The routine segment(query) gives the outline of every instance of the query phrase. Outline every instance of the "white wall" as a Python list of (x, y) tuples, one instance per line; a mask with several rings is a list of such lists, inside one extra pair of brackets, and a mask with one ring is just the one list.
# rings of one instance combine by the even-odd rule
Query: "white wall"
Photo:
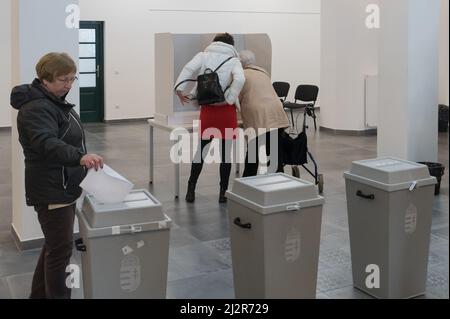
[(353, 130), (358, 131), (366, 129), (364, 118), (364, 76), (378, 74), (378, 56), (377, 52), (378, 40), (378, 29), (368, 29), (365, 24), (368, 14), (366, 8), (368, 4), (377, 4), (379, 0), (342, 0), (336, 1), (322, 0), (321, 13), (321, 84), (320, 88), (321, 126), (328, 128), (340, 130)]
[(441, 0), (440, 30), (439, 45), (440, 43), (439, 52), (439, 104), (449, 105), (449, 0)]
[(239, 0), (222, 1), (194, 0), (190, 1), (176, 0), (172, 1), (124, 0), (80, 0), (81, 20), (105, 21), (105, 120), (150, 117), (154, 112), (154, 34), (161, 32), (184, 33), (215, 33), (219, 32), (240, 33), (267, 33), (271, 39), (273, 48), (272, 75), (273, 80), (291, 82), (291, 100), (296, 86), (301, 83), (319, 84), (320, 74), (320, 0), (281, 0), (276, 2), (267, 0), (237, 1)]
[(11, 0), (0, 1), (0, 107), (0, 127), (9, 127), (11, 124), (11, 109), (9, 106), (9, 100), (11, 84), (11, 12)]
[[(337, 46), (343, 41), (362, 42), (361, 48), (372, 48), (373, 40), (361, 35), (353, 39), (355, 33), (350, 29), (352, 36), (347, 36), (342, 32), (352, 26), (355, 21), (363, 21), (364, 17), (358, 8), (356, 16), (345, 23), (347, 27), (331, 29), (331, 25), (337, 23), (337, 15), (345, 13), (341, 7), (345, 7), (345, 0), (333, 1), (325, 0), (326, 7), (321, 9), (319, 0), (248, 1), (240, 2), (236, 0), (219, 3), (215, 1), (198, 0), (186, 2), (181, 0), (172, 1), (120, 0), (80, 0), (81, 18), (85, 20), (106, 20), (105, 33), (106, 82), (105, 119), (139, 118), (153, 115), (154, 109), (154, 62), (153, 37), (156, 32), (194, 33), (217, 32), (267, 32), (271, 36), (274, 51), (273, 62), (274, 67), (273, 80), (290, 80), (292, 87), (290, 97), (291, 100), (297, 83), (304, 82), (319, 83), (320, 73), (319, 49), (320, 45), (320, 16), (318, 12), (323, 11), (322, 23), (326, 23), (322, 36), (325, 47), (321, 52), (335, 52)], [(344, 68), (352, 61), (344, 55), (328, 54), (326, 58), (322, 57), (322, 79), (320, 97), (322, 110), (323, 125), (339, 129), (363, 129), (360, 110), (345, 114), (340, 108), (346, 108), (353, 103), (361, 103), (361, 83), (357, 80), (358, 96), (336, 108), (330, 110), (333, 100), (337, 99), (336, 85), (337, 81), (334, 76), (325, 76), (331, 72), (347, 75), (348, 69)], [(10, 0), (1, 0), (0, 8), (0, 105), (9, 105), (10, 79), (9, 71), (10, 65), (10, 17), (9, 12)], [(448, 0), (441, 0), (441, 20), (439, 76), (439, 103), (449, 105), (448, 80)], [(0, 107), (0, 127), (11, 126), (10, 107)], [(194, 10), (215, 10), (232, 11), (229, 13), (201, 13)], [(196, 18), (207, 19), (213, 27), (206, 29)], [(232, 13), (233, 11), (272, 12), (277, 13)], [(366, 0), (355, 3), (360, 8)], [(373, 59), (370, 49), (366, 59)], [(333, 6), (337, 12), (329, 12)], [(374, 4), (380, 0), (367, 1)], [(178, 11), (157, 11), (166, 9)], [(348, 82), (345, 87), (352, 87)]]
[[(77, 4), (77, 0), (19, 0), (14, 2), (13, 10), (9, 12), (14, 18), (13, 34), (14, 38), (13, 51), (13, 85), (31, 82), (35, 76), (35, 65), (41, 56), (51, 51), (66, 52), (78, 61), (78, 30), (66, 28), (66, 6), (70, 4)], [(16, 121), (17, 111), (12, 111), (12, 196), (13, 210), (12, 223), (15, 231), (21, 242), (42, 238), (42, 233), (33, 208), (25, 205), (24, 171), (23, 152), (18, 140)], [(79, 104), (79, 89), (74, 86), (67, 98), (72, 103)]]

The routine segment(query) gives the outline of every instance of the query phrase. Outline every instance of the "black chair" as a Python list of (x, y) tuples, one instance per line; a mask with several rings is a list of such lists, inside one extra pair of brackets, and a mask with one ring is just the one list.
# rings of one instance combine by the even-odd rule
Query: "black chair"
[(273, 87), (278, 96), (283, 103), (285, 102), (290, 88), (290, 84), (286, 82), (273, 82)]
[[(315, 104), (318, 96), (319, 90), (318, 86), (312, 85), (299, 85), (296, 90), (295, 95), (295, 99), (294, 103), (290, 102), (286, 102), (283, 104), (284, 108), (290, 110), (293, 127), (295, 128), (294, 118), (293, 114), (293, 110), (298, 110), (306, 108), (304, 116), (309, 115), (314, 119), (314, 126), (316, 131), (317, 129), (316, 125)], [(299, 103), (296, 101), (305, 102), (307, 103)]]

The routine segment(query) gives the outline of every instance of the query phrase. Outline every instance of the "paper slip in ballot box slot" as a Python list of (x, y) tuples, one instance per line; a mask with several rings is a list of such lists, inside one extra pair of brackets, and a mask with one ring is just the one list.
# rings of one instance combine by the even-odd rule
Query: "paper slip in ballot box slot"
[(427, 166), (399, 159), (387, 157), (353, 162), (350, 171), (344, 173), (346, 188), (353, 279), (353, 283), (355, 287), (377, 298), (409, 298), (424, 294), (426, 287), (429, 246), (430, 241), (435, 178), (430, 177)]
[(80, 184), (80, 187), (84, 189), (88, 193), (95, 196), (96, 199), (105, 203), (121, 203), (133, 188), (133, 184), (110, 167), (108, 165), (104, 164), (103, 168), (96, 170), (94, 168), (90, 168), (86, 176)]
[(76, 243), (77, 249), (82, 251), (82, 271), (84, 294), (85, 298), (165, 298), (166, 294), (168, 263), (169, 239), (171, 223), (171, 219), (163, 213), (161, 203), (146, 190), (132, 190), (122, 203), (110, 204), (103, 204), (91, 195), (85, 196), (81, 211), (77, 210), (77, 215), (79, 219), (81, 240)]
[(317, 190), (314, 184), (285, 174), (272, 174), (238, 179), (234, 181), (232, 190), (227, 192), (229, 221), (235, 298), (315, 298), (318, 266), (323, 198), (317, 194)]

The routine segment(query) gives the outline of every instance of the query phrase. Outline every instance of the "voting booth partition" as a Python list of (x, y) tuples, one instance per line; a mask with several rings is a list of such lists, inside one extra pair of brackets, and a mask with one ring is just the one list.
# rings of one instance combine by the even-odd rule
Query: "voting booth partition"
[[(203, 51), (210, 44), (214, 38), (215, 34), (185, 34), (159, 33), (155, 35), (155, 108), (154, 121), (167, 125), (173, 125), (192, 124), (192, 120), (197, 120), (199, 116), (199, 108), (197, 103), (193, 101), (189, 104), (182, 105), (177, 97), (174, 93), (175, 81), (185, 65), (197, 54)], [(270, 39), (267, 34), (233, 34), (236, 51), (249, 50), (255, 52), (257, 64), (271, 73), (272, 48)], [(191, 88), (196, 84), (192, 81)]]

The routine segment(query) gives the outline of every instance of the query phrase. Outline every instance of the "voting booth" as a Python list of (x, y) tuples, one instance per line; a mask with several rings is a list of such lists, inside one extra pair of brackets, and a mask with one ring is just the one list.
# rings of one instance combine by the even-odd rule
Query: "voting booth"
[[(194, 100), (189, 104), (182, 105), (177, 97), (174, 93), (175, 82), (184, 66), (198, 53), (203, 51), (211, 43), (216, 33), (202, 34), (184, 34), (160, 33), (155, 35), (155, 113), (154, 118), (156, 122), (167, 125), (188, 124), (199, 118), (199, 108)], [(236, 51), (249, 50), (255, 52), (257, 64), (271, 73), (271, 69), (272, 51), (271, 42), (267, 34), (233, 34)]]

